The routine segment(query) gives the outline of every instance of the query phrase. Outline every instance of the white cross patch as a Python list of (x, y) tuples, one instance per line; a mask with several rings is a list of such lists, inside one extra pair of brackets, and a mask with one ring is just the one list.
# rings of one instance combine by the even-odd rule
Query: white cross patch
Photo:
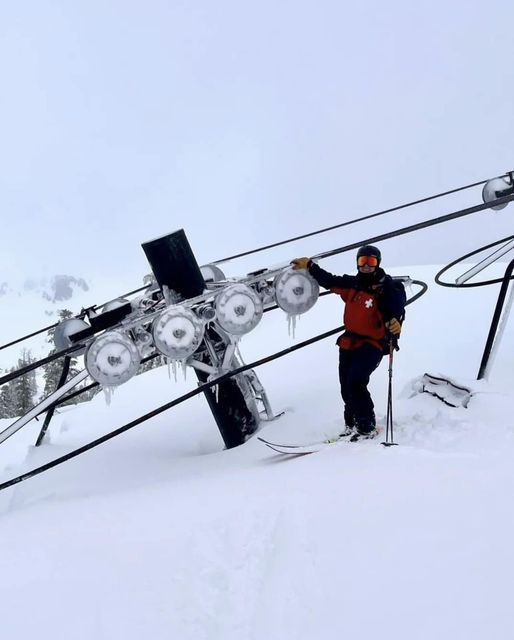
[(373, 299), (371, 298), (369, 298), (365, 303), (366, 308), (370, 309), (373, 305)]

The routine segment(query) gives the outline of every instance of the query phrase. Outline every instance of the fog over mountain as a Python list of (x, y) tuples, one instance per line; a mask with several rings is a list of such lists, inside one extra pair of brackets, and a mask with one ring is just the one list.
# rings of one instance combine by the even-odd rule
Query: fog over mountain
[(36, 294), (42, 299), (52, 303), (62, 302), (72, 300), (78, 291), (85, 292), (89, 291), (89, 286), (84, 278), (70, 275), (58, 274), (49, 278), (45, 277), (41, 278), (28, 278), (20, 285), (14, 282), (4, 281), (0, 283), (0, 296), (4, 296), (11, 294), (22, 296), (28, 293)]

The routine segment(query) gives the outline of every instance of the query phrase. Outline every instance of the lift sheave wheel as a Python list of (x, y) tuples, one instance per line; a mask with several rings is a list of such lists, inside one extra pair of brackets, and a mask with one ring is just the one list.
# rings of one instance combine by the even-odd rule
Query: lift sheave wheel
[[(499, 177), (488, 181), (484, 186), (482, 192), (482, 196), (484, 203), (491, 202), (507, 194), (513, 186), (508, 177)], [(505, 208), (508, 203), (504, 203), (490, 208), (494, 210), (501, 210)]]
[(201, 272), (204, 279), (206, 283), (211, 282), (220, 282), (225, 280), (225, 274), (217, 265), (213, 264), (209, 264), (200, 267)]
[(171, 359), (182, 360), (192, 355), (198, 348), (204, 336), (204, 323), (189, 309), (185, 307), (170, 307), (163, 311), (153, 324), (152, 332), (155, 346), (162, 354)]
[[(69, 336), (79, 332), (85, 329), (89, 329), (90, 325), (80, 318), (69, 318), (59, 323), (55, 328), (53, 338), (56, 349), (59, 351), (70, 348), (73, 344), (69, 337)], [(75, 355), (81, 355), (83, 351), (75, 352)]]
[(136, 374), (140, 364), (140, 354), (134, 342), (124, 333), (120, 331), (110, 331), (97, 338), (86, 350), (85, 359), (86, 369), (94, 380), (103, 386), (115, 386), (125, 383)]
[(319, 285), (307, 271), (300, 271), (288, 268), (276, 277), (274, 282), (276, 303), (282, 310), (291, 315), (303, 314), (314, 306), (319, 296)]
[(216, 315), (217, 321), (222, 328), (229, 333), (237, 336), (245, 334), (254, 329), (261, 320), (263, 313), (263, 305), (261, 299), (253, 289), (246, 285), (242, 284), (233, 284), (224, 289), (218, 296), (216, 300)]

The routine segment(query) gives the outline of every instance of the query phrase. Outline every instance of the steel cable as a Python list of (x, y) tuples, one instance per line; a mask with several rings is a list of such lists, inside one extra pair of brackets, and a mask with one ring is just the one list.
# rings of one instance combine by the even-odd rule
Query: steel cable
[[(449, 190), (387, 209), (372, 214), (334, 225), (312, 232), (274, 243), (214, 261), (213, 264), (218, 264), (280, 246), (299, 240), (371, 219), (393, 212), (397, 211), (456, 193), (478, 186), (483, 185), (492, 179), (487, 179)], [(30, 338), (55, 328), (60, 323), (56, 323), (0, 346), (0, 351), (16, 344), (18, 344)], [(145, 290), (148, 286), (143, 286), (117, 297), (125, 297)], [(499, 178), (508, 177), (511, 173), (506, 173), (496, 177)], [(92, 308), (98, 308), (104, 305), (96, 305)]]
[[(304, 234), (288, 239), (236, 254), (214, 261), (213, 264), (220, 264), (238, 258), (254, 254), (262, 251), (280, 246), (323, 233), (368, 220), (390, 213), (407, 208), (469, 189), (477, 186), (484, 185), (492, 179), (487, 179), (456, 188), (430, 196), (364, 216), (318, 230)], [(506, 173), (496, 178), (508, 177), (510, 173)]]
[[(314, 337), (248, 364), (242, 366), (223, 375), (212, 381), (201, 384), (195, 389), (175, 399), (104, 435), (97, 439), (43, 465), (0, 484), (0, 491), (40, 474), (102, 444), (177, 405), (232, 377), (277, 359), (342, 331), (345, 326), (339, 326), (333, 329)], [(426, 292), (428, 286), (424, 282), (413, 280), (412, 284), (422, 285), (422, 290), (406, 302), (406, 307)]]
[[(489, 209), (493, 207), (508, 203), (514, 200), (514, 193), (489, 202), (462, 209), (455, 212), (424, 221), (398, 229), (394, 231), (374, 236), (325, 252), (320, 253), (311, 257), (314, 259), (322, 259), (354, 249), (366, 244), (374, 243), (389, 239), (453, 220), (481, 211)], [(13, 372), (0, 378), (0, 385), (16, 377), (16, 373), (20, 375), (38, 367), (62, 355), (66, 355), (81, 347), (76, 346), (71, 349), (66, 350), (38, 361), (19, 370), (22, 373)]]

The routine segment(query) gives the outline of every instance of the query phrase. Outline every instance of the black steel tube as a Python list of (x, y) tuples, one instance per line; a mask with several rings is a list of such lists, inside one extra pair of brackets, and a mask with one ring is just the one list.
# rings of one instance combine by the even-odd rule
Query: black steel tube
[(142, 244), (143, 249), (158, 283), (162, 288), (165, 286), (177, 293), (183, 299), (187, 299), (201, 295), (206, 287), (200, 268), (191, 249), (184, 230), (181, 229), (167, 235)]
[[(44, 423), (41, 429), (35, 444), (36, 447), (41, 445), (55, 411), (56, 405), (55, 403), (48, 408), (45, 418)], [(71, 361), (70, 356), (65, 356), (63, 363), (63, 366), (59, 380), (55, 390), (56, 390), (62, 387), (66, 381), (69, 372)]]
[(509, 264), (505, 272), (499, 294), (485, 346), (478, 374), (477, 379), (479, 380), (484, 378), (485, 374), (496, 335), (510, 281), (510, 279), (514, 270), (514, 259)]

